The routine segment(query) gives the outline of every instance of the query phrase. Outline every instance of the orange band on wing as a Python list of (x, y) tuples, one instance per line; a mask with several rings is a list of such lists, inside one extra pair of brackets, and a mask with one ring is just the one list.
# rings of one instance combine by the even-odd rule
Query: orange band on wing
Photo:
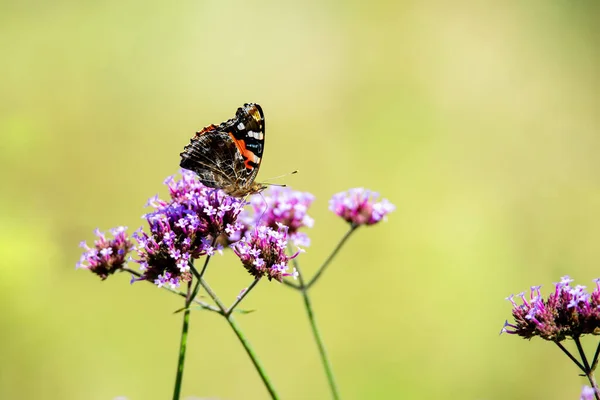
[(229, 133), (229, 135), (242, 155), (244, 159), (244, 163), (246, 168), (251, 170), (255, 167), (249, 163), (253, 162), (256, 157), (254, 153), (246, 148), (245, 141), (241, 140), (237, 140), (233, 135), (232, 133)]
[(207, 132), (211, 131), (215, 131), (219, 128), (216, 125), (212, 124), (210, 125), (205, 127), (200, 131), (196, 132), (195, 136), (197, 137)]

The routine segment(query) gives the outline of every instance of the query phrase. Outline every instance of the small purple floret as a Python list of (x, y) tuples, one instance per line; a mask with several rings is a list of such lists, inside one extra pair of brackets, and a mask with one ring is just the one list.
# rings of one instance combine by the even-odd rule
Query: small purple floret
[(584, 386), (582, 389), (580, 397), (580, 400), (595, 400), (595, 390), (592, 388), (588, 386)]
[(395, 210), (395, 206), (386, 199), (378, 200), (379, 194), (363, 188), (355, 188), (347, 191), (338, 193), (333, 196), (329, 203), (329, 209), (342, 218), (354, 226), (367, 225), (372, 225), (386, 219), (387, 214)]
[(127, 227), (120, 227), (110, 230), (114, 239), (107, 239), (105, 234), (96, 229), (94, 232), (98, 238), (94, 243), (94, 247), (88, 247), (84, 241), (79, 244), (85, 251), (82, 255), (80, 261), (76, 264), (76, 268), (82, 268), (87, 269), (101, 277), (103, 280), (126, 265), (126, 257), (133, 247), (133, 246), (126, 232)]
[(233, 251), (239, 257), (247, 271), (257, 279), (266, 276), (270, 280), (274, 279), (282, 283), (284, 276), (297, 277), (297, 272), (294, 267), (293, 272), (289, 272), (288, 261), (296, 257), (300, 251), (298, 251), (291, 256), (286, 256), (287, 242), (287, 227), (281, 225), (277, 230), (264, 226), (260, 226), (254, 229), (250, 235), (243, 238), (232, 246)]

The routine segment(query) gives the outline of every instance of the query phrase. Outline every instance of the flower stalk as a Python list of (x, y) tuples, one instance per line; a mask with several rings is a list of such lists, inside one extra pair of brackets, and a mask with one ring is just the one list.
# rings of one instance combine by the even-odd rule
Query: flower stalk
[(292, 260), (298, 276), (299, 285), (286, 280), (282, 282), (302, 294), (304, 306), (307, 314), (313, 335), (328, 382), (333, 400), (341, 399), (331, 364), (324, 343), (317, 325), (312, 304), (309, 295), (309, 291), (320, 278), (341, 249), (358, 227), (363, 225), (367, 226), (375, 224), (386, 219), (387, 214), (395, 210), (395, 206), (385, 199), (376, 202), (380, 194), (361, 188), (357, 188), (334, 195), (330, 201), (329, 209), (349, 223), (350, 227), (310, 280), (306, 283), (297, 260)]
[[(272, 400), (278, 400), (279, 397), (264, 367), (247, 339), (231, 314), (233, 306), (228, 311), (224, 304), (204, 279), (200, 277), (200, 281), (202, 286), (220, 309), (221, 313), (226, 320), (245, 350), (252, 362)], [(248, 289), (245, 294), (250, 291), (251, 287), (255, 286), (258, 280), (257, 278)], [(238, 305), (235, 302), (234, 305)]]
[(313, 286), (321, 276), (327, 267), (331, 262), (355, 230), (357, 229), (358, 225), (352, 224), (349, 230), (345, 234), (334, 249), (333, 251), (317, 271), (310, 281), (305, 285), (305, 289), (307, 290)]
[(573, 338), (575, 342), (582, 361), (584, 367), (583, 371), (589, 382), (594, 392), (596, 400), (600, 400), (600, 394), (598, 390), (598, 386), (594, 374), (594, 368), (589, 364), (580, 340), (579, 335)]
[(300, 285), (298, 290), (301, 292), (303, 299), (305, 308), (309, 321), (315, 342), (318, 348), (320, 357), (328, 382), (333, 399), (338, 400), (340, 397), (339, 392), (331, 364), (324, 343), (317, 325), (312, 306), (308, 292), (308, 288), (304, 283), (301, 271), (296, 265)]
[(308, 291), (315, 284), (349, 238), (359, 225), (351, 224), (350, 228), (338, 243), (332, 252), (323, 263), (307, 284), (302, 274), (300, 266), (296, 259), (292, 260), (296, 271), (297, 271), (299, 284), (297, 285), (289, 281), (284, 281), (288, 286), (300, 291), (309, 322), (314, 339), (317, 346), (322, 364), (327, 378), (331, 393), (333, 399), (338, 400), (340, 397), (338, 388), (332, 366), (327, 353), (325, 345), (316, 322), (314, 312)]
[(188, 295), (186, 299), (186, 307), (184, 311), (183, 318), (183, 322), (180, 343), (178, 363), (173, 396), (173, 400), (179, 400), (181, 392), (181, 388), (184, 370), (185, 358), (187, 347), (187, 340), (189, 328), (190, 313), (190, 309), (187, 307), (191, 300), (191, 280), (188, 284)]

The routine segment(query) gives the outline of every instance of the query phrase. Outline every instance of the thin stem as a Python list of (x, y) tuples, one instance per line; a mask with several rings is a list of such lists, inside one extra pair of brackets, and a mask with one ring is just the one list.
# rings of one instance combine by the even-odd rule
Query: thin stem
[[(209, 304), (193, 298), (191, 301), (197, 304), (202, 308), (211, 311), (221, 314), (221, 310), (214, 306)], [(187, 298), (187, 293), (176, 290), (171, 288), (167, 286), (163, 286), (160, 288), (170, 292), (178, 295), (182, 297)], [(137, 271), (125, 267), (120, 269), (123, 270), (121, 271), (130, 273), (135, 276), (141, 277), (141, 274)], [(150, 283), (152, 282), (146, 281)]]
[(278, 400), (279, 398), (265, 370), (251, 346), (249, 342), (235, 321), (232, 315), (227, 315), (227, 310), (225, 306), (203, 278), (199, 278), (203, 287), (220, 309), (222, 314), (225, 318), (243, 346), (251, 360), (256, 370), (259, 374), (264, 384), (270, 395), (271, 399)]
[(285, 285), (297, 290), (301, 289), (299, 285), (294, 283), (293, 281), (289, 281), (284, 279), (282, 283)]
[(227, 317), (232, 313), (235, 308), (249, 293), (258, 283), (260, 279), (255, 279), (248, 288), (246, 288), (242, 294), (236, 298), (236, 300), (226, 311), (224, 315)]
[(591, 370), (594, 371), (595, 371), (596, 368), (598, 363), (598, 359), (600, 354), (600, 342), (599, 342), (594, 355), (593, 361), (591, 366)]
[(560, 342), (556, 341), (554, 343), (574, 362), (584, 373), (586, 372), (585, 367), (568, 351)]
[(325, 370), (331, 391), (334, 399), (339, 399), (339, 394), (333, 373), (331, 364), (328, 357), (324, 344), (317, 326), (316, 322), (307, 290), (303, 288), (302, 293), (305, 306), (310, 323), (313, 334), (319, 350), (323, 366)]
[(584, 364), (585, 368), (584, 372), (591, 386), (594, 389), (595, 399), (600, 400), (600, 395), (597, 384), (594, 374), (593, 370), (589, 364), (583, 348), (581, 344), (579, 336), (576, 336), (573, 338), (575, 342), (580, 355)]
[(351, 235), (357, 228), (358, 226), (352, 224), (350, 228), (342, 238), (328, 258), (324, 262), (318, 270), (317, 272), (312, 278), (305, 286), (306, 291), (313, 286), (323, 273), (327, 267)]
[(216, 294), (208, 284), (203, 278), (199, 278), (202, 286), (217, 305), (224, 315), (227, 309), (224, 304), (218, 297)]
[(591, 369), (586, 356), (583, 348), (581, 344), (580, 340), (578, 336), (574, 336), (573, 338), (576, 344), (578, 351), (583, 362), (584, 368), (585, 366), (584, 372), (587, 374)]
[[(188, 308), (190, 304), (192, 299), (194, 299), (197, 295), (200, 287), (201, 281), (200, 281), (205, 271), (212, 256), (211, 255), (207, 255), (202, 270), (200, 274), (198, 274), (194, 267), (193, 262), (190, 262), (190, 267), (195, 273), (197, 279), (196, 284), (190, 298), (186, 300), (186, 308)], [(214, 239), (212, 245), (213, 247), (216, 240), (216, 239)]]
[[(187, 342), (187, 337), (189, 328), (190, 310), (189, 308), (184, 309), (183, 322), (181, 337), (179, 353), (179, 357), (176, 378), (173, 396), (173, 400), (179, 400), (181, 391), (181, 387), (184, 369), (185, 356), (186, 352)], [(188, 298), (191, 294), (191, 282), (189, 282), (188, 287)]]
[(308, 293), (308, 286), (305, 286), (303, 276), (298, 264), (296, 266), (300, 286), (300, 290), (302, 294), (306, 311), (311, 327), (312, 332), (320, 354), (321, 359), (329, 384), (333, 399), (338, 400), (340, 399), (339, 393), (332, 369), (323, 341), (317, 326), (316, 321)]
[(278, 400), (279, 397), (274, 388), (268, 376), (265, 371), (264, 366), (260, 363), (259, 359), (250, 344), (241, 330), (231, 315), (225, 318), (236, 335), (246, 351), (252, 362), (255, 368), (259, 374), (264, 384), (270, 395), (272, 400)]
[(186, 298), (185, 308), (189, 308), (190, 305), (195, 298), (198, 293), (200, 286), (200, 281), (196, 279), (196, 283), (192, 292), (190, 296)]

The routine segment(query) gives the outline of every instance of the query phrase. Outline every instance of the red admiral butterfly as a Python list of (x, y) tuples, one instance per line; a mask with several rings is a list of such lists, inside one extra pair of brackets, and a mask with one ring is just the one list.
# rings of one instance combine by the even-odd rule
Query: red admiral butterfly
[(253, 102), (237, 109), (236, 117), (217, 125), (210, 125), (197, 132), (181, 154), (180, 166), (196, 173), (203, 184), (208, 187), (222, 189), (230, 196), (241, 197), (259, 192), (266, 187), (254, 181), (259, 169), (264, 149), (265, 127), (264, 115), (261, 107)]

